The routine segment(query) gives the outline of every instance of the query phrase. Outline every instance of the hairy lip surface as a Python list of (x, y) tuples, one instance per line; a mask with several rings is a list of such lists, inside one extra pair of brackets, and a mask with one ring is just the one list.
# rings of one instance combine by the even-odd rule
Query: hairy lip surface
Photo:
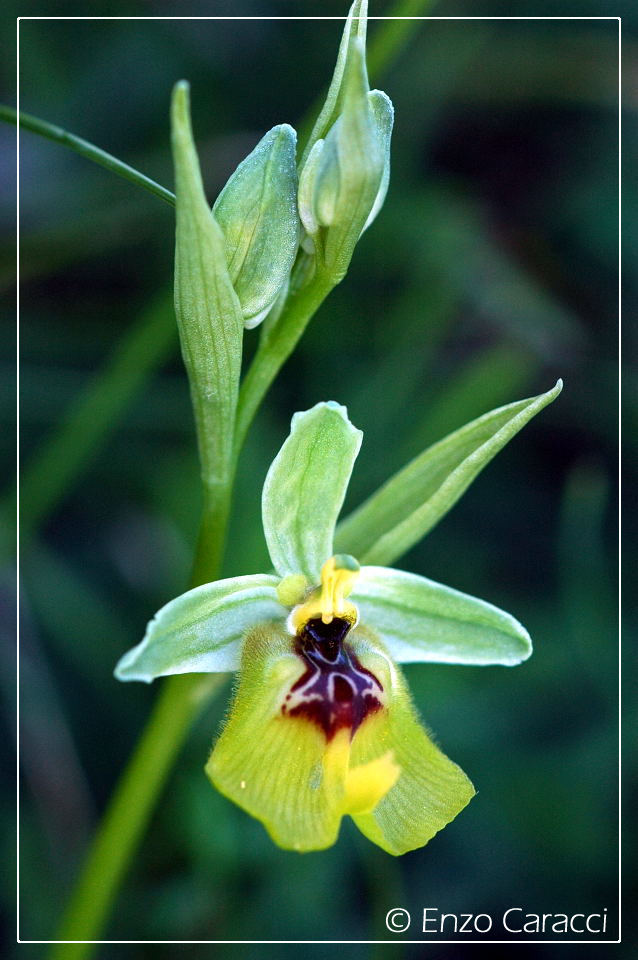
[(318, 726), (329, 740), (341, 729), (349, 729), (351, 738), (368, 715), (382, 708), (383, 687), (374, 674), (363, 667), (346, 641), (351, 625), (350, 621), (335, 617), (330, 624), (324, 624), (320, 618), (309, 620), (295, 637), (295, 652), (304, 662), (306, 670), (291, 688), (282, 706), (282, 714), (302, 717)]

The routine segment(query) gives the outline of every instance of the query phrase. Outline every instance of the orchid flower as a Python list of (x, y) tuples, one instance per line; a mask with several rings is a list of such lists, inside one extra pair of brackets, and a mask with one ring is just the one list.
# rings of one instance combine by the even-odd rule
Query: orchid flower
[[(434, 743), (419, 719), (399, 663), (426, 662), (513, 666), (528, 658), (532, 649), (528, 632), (513, 617), (488, 603), (412, 573), (359, 561), (341, 550), (345, 538), (363, 545), (361, 521), (354, 515), (334, 534), (363, 434), (351, 424), (344, 407), (330, 401), (294, 415), (290, 433), (268, 471), (262, 495), (262, 520), (273, 571), (224, 579), (189, 590), (163, 607), (149, 624), (144, 640), (122, 657), (115, 671), (118, 679), (150, 681), (159, 676), (179, 673), (240, 671), (230, 713), (205, 769), (215, 788), (263, 823), (277, 845), (299, 851), (322, 849), (335, 843), (343, 816), (349, 815), (364, 835), (394, 856), (424, 845), (468, 804), (475, 791), (468, 777)], [(560, 390), (560, 384), (549, 393), (490, 412), (427, 451), (431, 474), (437, 462), (446, 466), (427, 505), (441, 515), (499, 448)], [(391, 504), (384, 507), (384, 489), (357, 513), (377, 512), (380, 540), (365, 547), (363, 559), (383, 555), (383, 542), (396, 531), (404, 548), (406, 534), (399, 523), (384, 534), (382, 520), (413, 497), (415, 478), (424, 465), (417, 460), (388, 484)], [(411, 513), (412, 542), (419, 537), (424, 521), (418, 510)]]

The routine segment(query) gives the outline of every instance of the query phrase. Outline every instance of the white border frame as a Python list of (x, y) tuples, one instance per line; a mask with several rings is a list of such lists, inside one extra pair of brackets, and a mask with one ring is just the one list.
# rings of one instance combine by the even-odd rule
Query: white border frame
[[(548, 940), (531, 937), (524, 940), (486, 940), (482, 938), (467, 940), (443, 940), (424, 937), (418, 940), (407, 940), (399, 932), (393, 939), (379, 940), (103, 940), (30, 940), (20, 938), (20, 660), (18, 623), (16, 653), (16, 707), (17, 713), (16, 736), (16, 833), (16, 944), (90, 943), (95, 944), (303, 944), (409, 944), (413, 945), (444, 944), (458, 945), (467, 944), (484, 946), (490, 944), (522, 945), (549, 944), (567, 945), (622, 944), (622, 633), (620, 617), (622, 595), (621, 534), (621, 517), (622, 361), (622, 70), (622, 16), (413, 16), (407, 17), (369, 16), (367, 20), (474, 21), (617, 21), (618, 27), (618, 326), (619, 333), (618, 384), (618, 425), (619, 447), (618, 482), (619, 486), (618, 525), (618, 590), (619, 614), (618, 683), (618, 939), (577, 940), (559, 939)], [(16, 109), (20, 112), (20, 21), (99, 20), (169, 21), (174, 20), (219, 21), (263, 21), (280, 20), (289, 21), (320, 20), (345, 21), (347, 16), (160, 16), (152, 17), (112, 16), (25, 16), (16, 18)], [(20, 126), (16, 124), (16, 171), (17, 285), (16, 308), (19, 318), (20, 274)], [(17, 328), (17, 376), (16, 399), (19, 415), (19, 322)], [(18, 572), (20, 556), (18, 524), (16, 551)], [(19, 424), (16, 433), (17, 445), (19, 449)], [(19, 610), (19, 580), (17, 576), (17, 593)], [(19, 515), (19, 489), (16, 507)], [(19, 477), (18, 456), (16, 470)]]

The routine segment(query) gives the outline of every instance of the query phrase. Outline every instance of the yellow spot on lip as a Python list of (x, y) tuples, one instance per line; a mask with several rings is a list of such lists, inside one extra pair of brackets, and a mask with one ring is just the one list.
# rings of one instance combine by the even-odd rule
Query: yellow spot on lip
[(389, 751), (380, 757), (359, 766), (349, 769), (346, 779), (345, 812), (352, 814), (361, 814), (371, 812), (398, 780), (401, 770), (395, 761), (393, 752)]
[(358, 610), (354, 604), (346, 600), (353, 588), (360, 569), (359, 565), (355, 558), (345, 554), (331, 556), (324, 564), (321, 571), (321, 584), (304, 603), (295, 608), (291, 616), (291, 623), (296, 634), (310, 619), (321, 617), (324, 624), (330, 624), (335, 617), (350, 620), (354, 625), (358, 618)]
[(350, 768), (350, 751), (351, 745), (349, 733), (343, 730), (326, 747), (323, 760), (325, 774), (332, 780), (342, 780), (344, 787), (342, 810), (344, 814), (357, 815), (371, 812), (395, 784), (402, 770), (395, 760), (392, 750), (368, 762)]

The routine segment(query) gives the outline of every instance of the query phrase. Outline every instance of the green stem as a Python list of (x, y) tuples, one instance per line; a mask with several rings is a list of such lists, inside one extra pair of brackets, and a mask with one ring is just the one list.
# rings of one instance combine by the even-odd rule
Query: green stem
[[(74, 891), (56, 939), (70, 942), (56, 943), (51, 952), (51, 960), (83, 960), (91, 955), (94, 942), (106, 921), (120, 884), (178, 750), (200, 706), (219, 686), (222, 678), (188, 675), (167, 680), (145, 731), (118, 785), (96, 836), (82, 875)], [(262, 341), (243, 388), (238, 409), (236, 451), (240, 447), (255, 412), (277, 372), (293, 350), (313, 314), (332, 288), (332, 283), (317, 274), (307, 285), (290, 297), (278, 321)], [(193, 585), (215, 578), (221, 561), (229, 510), (233, 475), (216, 486), (204, 485), (204, 508), (192, 579)], [(201, 690), (205, 681), (209, 685), (207, 690)]]
[(272, 327), (265, 327), (257, 351), (242, 383), (239, 395), (235, 437), (235, 453), (237, 457), (256, 412), (271, 384), (299, 341), (312, 317), (334, 286), (334, 282), (318, 271), (311, 281), (289, 296), (279, 317)]
[(0, 120), (15, 125), (70, 148), (77, 153), (157, 196), (174, 207), (175, 197), (172, 192), (102, 149), (60, 127), (23, 112), (18, 113), (15, 109), (5, 105), (0, 105)]
[[(170, 678), (166, 681), (143, 734), (118, 784), (95, 838), (83, 871), (67, 908), (58, 933), (59, 942), (52, 947), (51, 960), (83, 960), (92, 954), (131, 859), (147, 825), (157, 798), (188, 729), (204, 703), (222, 685), (223, 677), (189, 675)], [(226, 480), (215, 489), (205, 488), (202, 524), (194, 565), (193, 584), (213, 579), (216, 574), (223, 550), (233, 476), (237, 455), (260, 403), (279, 370), (293, 351), (311, 318), (334, 285), (318, 273), (308, 284), (291, 295), (277, 322), (265, 330), (256, 355), (240, 391), (235, 432), (234, 457)], [(19, 126), (62, 144), (172, 204), (176, 199), (171, 192), (109, 154), (60, 128), (25, 114), (20, 114)], [(379, 52), (378, 67), (386, 65), (410, 31), (407, 27), (401, 30), (389, 29), (385, 55)], [(15, 110), (0, 105), (0, 120), (16, 124), (18, 117)], [(419, 0), (398, 0), (405, 4)]]
[(146, 827), (158, 794), (165, 781), (184, 738), (198, 712), (221, 687), (226, 675), (194, 675), (172, 677), (165, 681), (145, 730), (117, 786), (93, 842), (91, 850), (57, 933), (58, 942), (51, 949), (50, 960), (83, 960), (93, 953), (95, 943), (105, 923), (132, 856)]
[(195, 585), (211, 582), (217, 578), (222, 565), (232, 494), (234, 471), (232, 469), (224, 482), (212, 486), (203, 481), (203, 507), (198, 538), (193, 565), (191, 583)]

